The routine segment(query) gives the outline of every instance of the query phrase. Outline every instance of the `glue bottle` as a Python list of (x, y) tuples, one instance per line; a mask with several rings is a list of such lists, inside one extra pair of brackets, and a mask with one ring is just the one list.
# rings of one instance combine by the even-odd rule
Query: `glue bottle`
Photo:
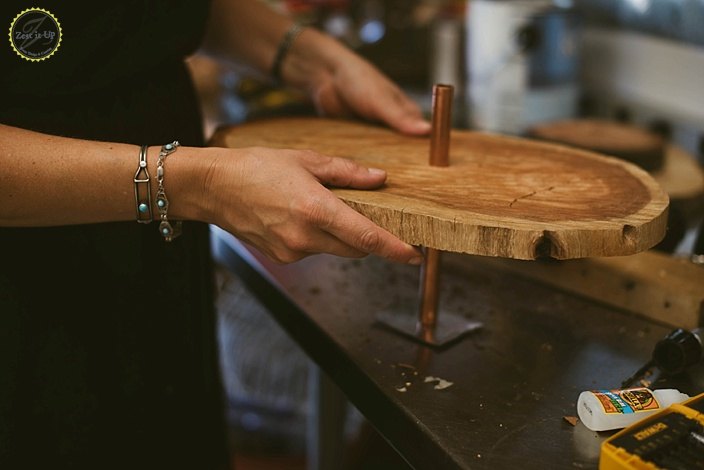
[(665, 389), (651, 390), (644, 387), (615, 390), (602, 390), (584, 391), (578, 396), (577, 409), (579, 418), (587, 428), (593, 431), (603, 431), (624, 428), (675, 403), (679, 403), (689, 398), (689, 396), (675, 389)]

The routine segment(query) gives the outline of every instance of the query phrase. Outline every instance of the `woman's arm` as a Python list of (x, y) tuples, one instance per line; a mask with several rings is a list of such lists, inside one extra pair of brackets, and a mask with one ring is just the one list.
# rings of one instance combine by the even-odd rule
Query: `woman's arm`
[[(165, 189), (170, 202), (169, 217), (175, 220), (196, 220), (217, 225), (255, 246), (275, 260), (288, 263), (314, 253), (326, 252), (343, 256), (362, 256), (372, 253), (394, 261), (418, 264), (422, 261), (419, 252), (342, 203), (324, 185), (370, 189), (383, 185), (386, 176), (383, 171), (369, 170), (349, 161), (305, 151), (257, 149), (202, 149), (181, 147), (166, 162)], [(48, 135), (0, 125), (0, 226), (43, 226), (136, 220), (133, 179), (138, 166), (138, 146), (88, 141)], [(306, 29), (295, 41), (283, 63), (282, 76), (287, 83), (308, 90), (321, 112), (336, 115), (354, 113), (371, 120), (380, 120), (404, 132), (422, 134), (430, 130), (417, 106), (374, 67), (332, 39), (312, 29)], [(256, 0), (215, 0), (205, 45), (213, 52), (230, 57), (237, 56), (265, 71), (270, 68), (280, 41), (292, 22)], [(159, 147), (149, 147), (148, 163), (155, 195), (156, 163)]]
[[(344, 204), (327, 189), (324, 184), (365, 189), (377, 188), (386, 178), (384, 171), (367, 169), (347, 160), (329, 157), (307, 151), (275, 150), (261, 148), (237, 149), (179, 147), (165, 162), (164, 188), (170, 201), (169, 218), (173, 220), (196, 220), (217, 225), (255, 246), (277, 262), (292, 262), (311, 254), (323, 252), (352, 257), (375, 254), (394, 261), (417, 264), (421, 261), (418, 251), (379, 227)], [(53, 136), (0, 125), (0, 226), (47, 226), (136, 220), (133, 178), (138, 167), (139, 146), (90, 141)], [(152, 200), (156, 192), (156, 165), (159, 147), (149, 147), (147, 160), (152, 182)]]
[(47, 226), (127, 220), (135, 218), (134, 197), (132, 178), (138, 166), (138, 147), (131, 145), (89, 141), (54, 136), (8, 126), (0, 125), (0, 226)]
[[(332, 38), (308, 27), (294, 41), (282, 64), (282, 77), (287, 84), (307, 92), (321, 114), (336, 116), (356, 115), (369, 120), (382, 122), (404, 133), (418, 135), (427, 134), (430, 129), (429, 123), (424, 119), (418, 106), (392, 82), (368, 62)], [(214, 0), (203, 50), (216, 56), (243, 61), (265, 73), (269, 73), (280, 42), (292, 24), (292, 20), (276, 12), (259, 0)]]
[(202, 48), (204, 52), (218, 58), (229, 60), (235, 59), (249, 65), (262, 72), (268, 73), (273, 63), (277, 48), (285, 33), (292, 23), (291, 19), (275, 12), (260, 0), (213, 0), (210, 15)]

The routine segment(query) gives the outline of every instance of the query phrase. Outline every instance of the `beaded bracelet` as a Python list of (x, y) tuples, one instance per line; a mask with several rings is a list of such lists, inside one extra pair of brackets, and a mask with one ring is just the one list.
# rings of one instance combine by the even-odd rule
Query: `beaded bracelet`
[(278, 47), (271, 70), (271, 75), (277, 84), (282, 82), (282, 67), (283, 61), (297, 36), (303, 31), (304, 27), (298, 23), (294, 23), (286, 32)]
[[(146, 224), (152, 222), (151, 199), (150, 176), (147, 169), (147, 146), (143, 145), (140, 149), (139, 158), (139, 164), (134, 177), (134, 188), (137, 222)], [(147, 193), (145, 198), (143, 193)]]
[(159, 226), (159, 230), (164, 239), (169, 242), (180, 235), (182, 230), (182, 221), (175, 221), (172, 226), (168, 219), (168, 212), (169, 202), (164, 190), (164, 163), (167, 156), (176, 151), (179, 145), (178, 141), (163, 145), (160, 151), (157, 163), (157, 183), (156, 204), (160, 217), (161, 221)]

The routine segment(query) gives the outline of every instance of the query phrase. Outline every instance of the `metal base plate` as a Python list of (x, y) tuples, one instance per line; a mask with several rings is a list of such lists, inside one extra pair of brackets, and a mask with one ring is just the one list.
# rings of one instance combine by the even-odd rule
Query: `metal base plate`
[(378, 314), (376, 318), (379, 323), (395, 332), (399, 333), (414, 340), (426, 345), (438, 347), (446, 345), (458, 339), (462, 336), (481, 327), (483, 323), (475, 321), (470, 321), (463, 317), (453, 313), (440, 311), (438, 312), (436, 324), (432, 330), (422, 328), (418, 321), (417, 317), (396, 312), (382, 312)]

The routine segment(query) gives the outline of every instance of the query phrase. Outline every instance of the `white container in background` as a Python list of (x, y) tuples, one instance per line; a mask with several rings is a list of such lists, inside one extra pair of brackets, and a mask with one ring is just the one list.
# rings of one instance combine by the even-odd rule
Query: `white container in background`
[(577, 63), (578, 56), (576, 20), (570, 8), (557, 6), (569, 2), (553, 0), (517, 0), (511, 1), (471, 0), (466, 10), (466, 34), (465, 63), (467, 70), (466, 98), (468, 127), (487, 131), (521, 135), (534, 124), (572, 117), (577, 114), (578, 88)]

